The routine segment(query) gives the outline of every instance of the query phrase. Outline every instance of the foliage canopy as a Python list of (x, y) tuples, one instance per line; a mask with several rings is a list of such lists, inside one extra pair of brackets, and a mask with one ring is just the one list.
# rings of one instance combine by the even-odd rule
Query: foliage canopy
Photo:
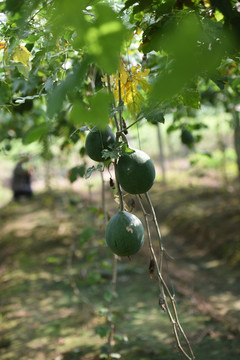
[[(111, 120), (119, 107), (126, 112), (127, 121), (145, 118), (152, 122), (164, 122), (164, 113), (173, 112), (181, 106), (196, 109), (200, 107), (200, 87), (201, 81), (214, 83), (221, 88), (227, 86), (229, 74), (223, 74), (230, 58), (237, 68), (239, 60), (240, 18), (238, 1), (203, 0), (135, 1), (74, 0), (70, 2), (66, 0), (37, 0), (17, 1), (7, 0), (0, 3), (1, 36), (0, 43), (0, 102), (1, 110), (0, 141), (21, 137), (26, 144), (37, 140), (42, 141), (52, 135), (63, 138), (63, 147), (71, 142), (76, 142), (83, 135), (76, 131), (79, 127), (90, 124), (104, 127)], [(235, 79), (235, 89), (240, 87), (239, 80)], [(110, 85), (113, 89), (113, 94), (107, 93)]]

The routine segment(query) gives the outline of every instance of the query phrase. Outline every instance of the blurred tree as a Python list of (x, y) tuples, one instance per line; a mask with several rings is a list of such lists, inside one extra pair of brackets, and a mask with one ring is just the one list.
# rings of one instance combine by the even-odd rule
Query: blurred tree
[(219, 68), (219, 72), (218, 77), (214, 76), (209, 79), (201, 84), (200, 88), (201, 98), (201, 103), (206, 105), (216, 107), (214, 108), (223, 107), (226, 113), (231, 113), (231, 121), (228, 123), (233, 130), (233, 141), (237, 157), (238, 176), (240, 181), (240, 133), (239, 128), (240, 124), (239, 119), (240, 106), (239, 102), (240, 88), (240, 65), (237, 59), (227, 58), (223, 59)]

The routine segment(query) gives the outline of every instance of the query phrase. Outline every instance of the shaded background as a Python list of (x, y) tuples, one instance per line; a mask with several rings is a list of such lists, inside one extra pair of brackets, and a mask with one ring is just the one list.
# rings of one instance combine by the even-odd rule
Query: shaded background
[[(1, 332), (0, 351), (2, 359), (97, 359), (106, 352), (106, 345), (109, 328), (106, 318), (106, 311), (111, 301), (108, 294), (111, 289), (112, 254), (105, 244), (100, 173), (94, 173), (89, 179), (79, 178), (71, 184), (69, 177), (69, 169), (86, 161), (89, 167), (94, 163), (78, 154), (82, 145), (76, 144), (69, 155), (59, 152), (53, 141), (52, 148), (53, 157), (47, 163), (38, 156), (38, 144), (23, 146), (17, 141), (8, 152), (1, 154), (1, 278)], [(240, 257), (239, 238), (239, 194), (236, 159), (232, 138), (232, 131), (220, 115), (204, 112), (202, 118), (211, 125), (197, 149), (212, 153), (211, 157), (197, 155), (181, 143), (180, 130), (167, 135), (166, 129), (169, 122), (161, 126), (161, 135), (164, 148), (165, 184), (163, 180), (159, 151), (159, 137), (156, 126), (145, 124), (131, 133), (131, 145), (140, 147), (151, 155), (156, 167), (156, 181), (150, 192), (156, 211), (166, 251), (174, 260), (166, 256), (164, 267), (165, 278), (176, 297), (183, 327), (189, 336), (198, 359), (205, 359), (207, 354), (213, 359), (232, 359), (239, 356), (239, 261)], [(151, 280), (148, 269), (150, 256), (146, 243), (139, 253), (129, 259), (121, 258), (118, 268), (117, 295), (113, 300), (113, 312), (117, 330), (111, 358), (134, 359), (153, 359), (178, 357), (168, 319), (158, 304), (158, 287), (156, 275)], [(18, 202), (12, 201), (12, 192), (9, 185), (13, 169), (20, 153), (30, 154), (28, 165), (32, 170), (32, 185), (34, 196), (32, 200), (23, 199)], [(104, 174), (107, 211), (110, 217), (116, 212), (118, 207), (109, 184), (109, 174), (106, 170)], [(136, 203), (134, 212), (144, 221)], [(128, 204), (132, 204), (132, 198), (129, 194), (125, 199)], [(224, 150), (218, 146), (220, 139), (224, 144)]]

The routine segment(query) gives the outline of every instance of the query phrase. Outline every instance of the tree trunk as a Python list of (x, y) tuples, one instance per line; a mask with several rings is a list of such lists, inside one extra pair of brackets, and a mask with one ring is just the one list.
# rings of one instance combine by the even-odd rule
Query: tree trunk
[(50, 173), (51, 171), (51, 167), (50, 160), (45, 160), (44, 165), (44, 171), (45, 169), (44, 175), (45, 187), (49, 193), (51, 190), (51, 179), (50, 181), (51, 177)]
[(233, 113), (234, 125), (234, 141), (235, 149), (237, 156), (237, 161), (238, 173), (239, 185), (240, 183), (240, 121), (239, 112), (234, 111), (236, 112)]
[(161, 133), (160, 124), (157, 124), (157, 134), (159, 146), (160, 154), (160, 165), (162, 173), (162, 180), (163, 184), (166, 184), (166, 173), (165, 162), (165, 158), (163, 150), (163, 146), (162, 137)]

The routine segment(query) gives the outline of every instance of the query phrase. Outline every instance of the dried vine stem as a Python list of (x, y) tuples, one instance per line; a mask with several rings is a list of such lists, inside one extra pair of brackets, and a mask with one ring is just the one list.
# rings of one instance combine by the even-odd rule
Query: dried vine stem
[[(108, 309), (107, 322), (109, 325), (110, 329), (107, 340), (107, 343), (109, 355), (111, 351), (115, 329), (115, 324), (112, 320), (112, 316), (113, 298), (116, 293), (117, 275), (117, 264), (118, 258), (114, 253), (113, 257), (112, 278), (111, 282), (111, 286), (112, 298), (108, 305)], [(105, 192), (105, 182), (103, 174), (103, 172), (99, 172), (101, 173), (102, 189), (102, 210), (103, 208), (105, 226), (107, 225), (108, 221), (106, 205)]]
[[(159, 243), (160, 254), (159, 255), (159, 270), (162, 275), (163, 260), (164, 250), (161, 233), (158, 225), (155, 211), (148, 193), (145, 193), (145, 195), (147, 199), (147, 201), (150, 207), (153, 218), (153, 220), (157, 234), (158, 239)], [(160, 281), (160, 291), (163, 298), (165, 297), (164, 294), (164, 290), (163, 285)]]
[[(179, 350), (187, 360), (196, 360), (194, 355), (189, 341), (180, 323), (175, 298), (171, 293), (163, 277), (162, 272), (153, 247), (150, 229), (148, 215), (144, 208), (142, 200), (139, 194), (137, 197), (141, 207), (144, 216), (146, 227), (148, 239), (149, 248), (157, 270), (157, 275), (161, 285), (162, 293), (163, 298), (166, 311), (172, 325), (173, 333), (175, 337), (176, 343)], [(162, 255), (164, 250), (161, 239), (161, 235), (157, 221), (155, 212), (150, 198), (146, 192), (146, 196), (151, 209), (152, 214), (154, 223), (157, 230), (157, 232), (161, 246), (160, 249)], [(189, 350), (189, 354), (185, 351), (182, 345), (180, 340), (179, 335), (182, 335)], [(167, 296), (172, 307), (171, 311), (167, 298)]]
[[(113, 298), (116, 293), (117, 279), (117, 274), (118, 256), (114, 254), (113, 256), (113, 260), (112, 277), (111, 286), (112, 298), (109, 304), (108, 311), (108, 322), (110, 326), (110, 331), (108, 337), (108, 342), (107, 342), (109, 350), (111, 349), (115, 330), (115, 323), (111, 320), (112, 316)], [(119, 108), (119, 122), (115, 113), (114, 118), (117, 131), (117, 142), (120, 136), (125, 140), (127, 139), (123, 133), (123, 123), (121, 110)], [(116, 176), (116, 161), (115, 159), (114, 164), (115, 177), (116, 181), (117, 193), (119, 197), (120, 211), (124, 211), (124, 205), (122, 191)], [(107, 220), (105, 204), (105, 199), (104, 186), (103, 184), (102, 191), (102, 201), (104, 204), (104, 208), (103, 206), (104, 212), (105, 224), (107, 224)], [(109, 75), (107, 75), (108, 90), (111, 94), (111, 86), (110, 79)], [(120, 77), (119, 80), (119, 103), (121, 100), (121, 88)], [(102, 182), (103, 180), (103, 174), (102, 176)], [(115, 106), (115, 104), (112, 105)]]

